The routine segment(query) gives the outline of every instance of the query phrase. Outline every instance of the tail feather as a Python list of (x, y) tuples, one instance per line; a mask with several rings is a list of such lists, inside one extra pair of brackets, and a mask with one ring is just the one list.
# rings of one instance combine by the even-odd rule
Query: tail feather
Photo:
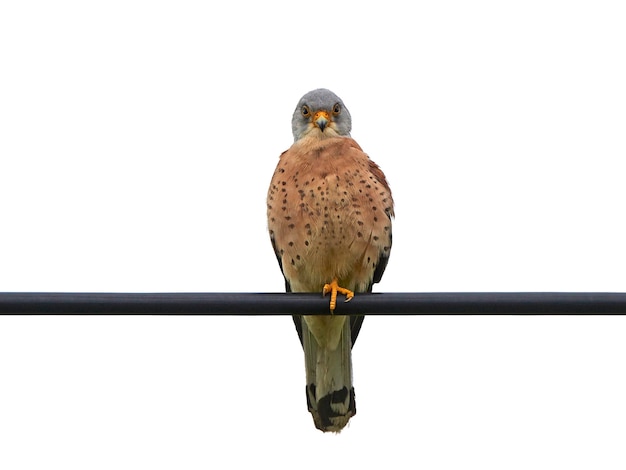
[(316, 321), (316, 317), (306, 317), (302, 322), (302, 335), (305, 357), (306, 379), (307, 383), (306, 390), (307, 404), (317, 428), (323, 431), (339, 432), (345, 427), (351, 417), (356, 414), (355, 397), (352, 379), (351, 348), (352, 344), (350, 326), (350, 321), (345, 321), (338, 325), (341, 329), (337, 336), (337, 340), (331, 342), (319, 341), (310, 331), (316, 327), (310, 324)]

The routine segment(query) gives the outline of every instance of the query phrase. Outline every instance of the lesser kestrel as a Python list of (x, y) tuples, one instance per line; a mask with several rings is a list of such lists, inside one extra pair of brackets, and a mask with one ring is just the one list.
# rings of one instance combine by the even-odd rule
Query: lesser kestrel
[(394, 215), (392, 195), (384, 174), (351, 137), (351, 116), (341, 99), (328, 89), (318, 89), (303, 95), (292, 117), (293, 144), (290, 149), (282, 153), (270, 185), (267, 201), (268, 227), (273, 247), (284, 276), (287, 292), (329, 292), (331, 316), (294, 315), (294, 320), (305, 354), (307, 404), (317, 428), (323, 431), (339, 432), (356, 412), (352, 375), (351, 350), (362, 324), (363, 316), (345, 316), (335, 313), (337, 293), (345, 296), (347, 302), (356, 293), (371, 292), (372, 284), (380, 281), (389, 256), (392, 242), (391, 219)]

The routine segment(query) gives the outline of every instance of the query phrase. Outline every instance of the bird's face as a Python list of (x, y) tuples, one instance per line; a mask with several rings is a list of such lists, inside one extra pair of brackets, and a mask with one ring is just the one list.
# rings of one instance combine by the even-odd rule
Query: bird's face
[(328, 89), (318, 89), (305, 94), (300, 100), (294, 112), (292, 120), (292, 129), (295, 141), (309, 135), (315, 136), (321, 138), (340, 135), (341, 136), (349, 136), (351, 128), (351, 119), (350, 114), (340, 98)]

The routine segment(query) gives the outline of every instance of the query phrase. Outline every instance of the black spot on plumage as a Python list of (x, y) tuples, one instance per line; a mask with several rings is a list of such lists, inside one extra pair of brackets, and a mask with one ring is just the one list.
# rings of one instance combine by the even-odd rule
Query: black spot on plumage
[(335, 391), (331, 394), (331, 403), (341, 403), (345, 401), (348, 396), (348, 391), (347, 387), (344, 386), (342, 389)]
[[(334, 411), (331, 404), (335, 403), (345, 403), (348, 399), (348, 414), (352, 415), (356, 414), (356, 408), (354, 390), (352, 387), (349, 391), (345, 385), (342, 389), (333, 392), (321, 398), (317, 401), (317, 409), (320, 419), (321, 429), (325, 430), (329, 428), (333, 425), (331, 418), (336, 418), (345, 414)], [(309, 394), (307, 390), (307, 400)], [(310, 401), (307, 402), (310, 406)]]

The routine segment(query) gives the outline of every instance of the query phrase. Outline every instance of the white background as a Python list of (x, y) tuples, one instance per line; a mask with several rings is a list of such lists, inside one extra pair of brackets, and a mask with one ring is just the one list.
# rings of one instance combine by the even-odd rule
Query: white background
[[(0, 20), (0, 291), (209, 292), (281, 292), (283, 281), (266, 233), (265, 196), (279, 154), (291, 145), (291, 113), (302, 94), (326, 86), (343, 98), (353, 117), (353, 137), (385, 171), (397, 202), (393, 251), (379, 292), (477, 291), (626, 291), (625, 159), (626, 155), (626, 15), (621, 1), (337, 2), (154, 2), (128, 0), (100, 2), (2, 2)], [(624, 468), (626, 464), (626, 319), (622, 317), (367, 317), (353, 355), (358, 414), (339, 436), (317, 432), (306, 408), (302, 351), (289, 317), (264, 317), (6, 317), (0, 319), (0, 469), (24, 469), (371, 468), (482, 469)]]

